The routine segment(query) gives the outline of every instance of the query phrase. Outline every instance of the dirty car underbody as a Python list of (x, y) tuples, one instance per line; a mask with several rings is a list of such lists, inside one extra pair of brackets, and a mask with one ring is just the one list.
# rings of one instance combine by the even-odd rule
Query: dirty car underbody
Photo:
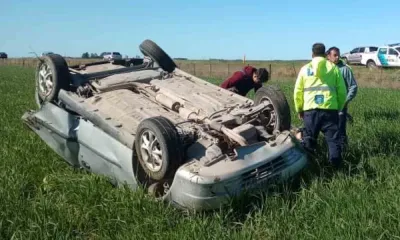
[[(155, 61), (139, 67), (128, 68), (110, 63), (105, 63), (69, 68), (60, 56), (47, 56), (38, 67), (36, 79), (36, 101), (40, 109), (26, 112), (23, 117), (24, 122), (44, 140), (51, 148), (72, 165), (111, 177), (115, 182), (129, 185), (134, 189), (141, 185), (160, 198), (181, 207), (197, 209), (211, 209), (219, 207), (232, 196), (250, 189), (266, 189), (269, 184), (286, 180), (299, 173), (305, 165), (306, 157), (289, 131), (287, 116), (283, 116), (279, 108), (286, 99), (278, 101), (273, 88), (268, 87), (256, 94), (257, 101), (246, 98), (207, 82), (177, 68), (167, 54), (154, 43), (147, 39), (140, 47), (144, 54), (150, 57)], [(271, 96), (265, 93), (272, 92)]]

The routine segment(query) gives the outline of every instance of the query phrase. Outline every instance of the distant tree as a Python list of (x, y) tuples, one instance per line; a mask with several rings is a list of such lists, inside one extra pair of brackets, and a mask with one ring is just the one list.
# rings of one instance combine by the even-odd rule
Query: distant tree
[(82, 54), (82, 58), (89, 58), (89, 54), (90, 53), (86, 52)]
[(96, 53), (91, 53), (90, 56), (90, 58), (99, 58), (98, 54)]

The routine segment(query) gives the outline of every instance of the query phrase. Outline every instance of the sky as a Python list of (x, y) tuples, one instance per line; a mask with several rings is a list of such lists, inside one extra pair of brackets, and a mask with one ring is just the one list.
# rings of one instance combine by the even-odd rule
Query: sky
[(150, 1), (124, 0), (105, 1), (83, 0), (56, 1), (52, 0), (0, 0), (0, 52), (4, 51), (11, 57), (33, 56), (30, 52), (35, 51), (38, 55), (45, 51), (51, 51), (66, 56), (79, 57), (85, 52), (100, 54), (106, 51), (117, 51), (130, 57), (142, 54), (138, 47), (143, 40), (150, 39), (154, 41), (166, 51), (172, 58), (207, 59), (211, 58), (242, 59), (244, 54), (248, 60), (272, 60), (311, 59), (311, 44), (321, 41), (328, 48), (334, 45), (340, 48), (342, 53), (346, 52), (357, 46), (390, 44), (400, 42), (400, 0), (377, 1), (369, 0), (336, 0), (332, 1), (314, 0), (247, 1), (231, 0), (202, 0), (197, 2), (178, 0), (154, 0)]

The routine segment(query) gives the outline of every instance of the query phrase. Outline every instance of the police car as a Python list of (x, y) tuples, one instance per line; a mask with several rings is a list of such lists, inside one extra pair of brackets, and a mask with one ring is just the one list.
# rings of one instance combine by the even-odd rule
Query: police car
[(364, 65), (369, 68), (373, 68), (378, 66), (381, 67), (400, 67), (400, 43), (396, 43), (394, 44), (390, 44), (383, 46), (379, 47), (377, 51), (363, 55), (361, 60), (361, 64)]

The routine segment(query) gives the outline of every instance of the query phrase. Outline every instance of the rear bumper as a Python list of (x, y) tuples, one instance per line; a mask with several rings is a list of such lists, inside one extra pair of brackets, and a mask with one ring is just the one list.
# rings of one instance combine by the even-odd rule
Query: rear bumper
[[(305, 166), (307, 162), (306, 155), (292, 144), (286, 151), (280, 157), (260, 159), (252, 168), (248, 168), (244, 171), (238, 172), (228, 177), (219, 176), (207, 177), (201, 176), (190, 171), (188, 167), (181, 167), (176, 174), (173, 182), (168, 193), (164, 196), (164, 200), (168, 201), (177, 207), (198, 210), (208, 210), (218, 208), (228, 202), (232, 196), (236, 196), (246, 191), (253, 192), (257, 190), (266, 191), (274, 183), (278, 184), (283, 182), (298, 174)], [(244, 161), (242, 159), (234, 161)]]

